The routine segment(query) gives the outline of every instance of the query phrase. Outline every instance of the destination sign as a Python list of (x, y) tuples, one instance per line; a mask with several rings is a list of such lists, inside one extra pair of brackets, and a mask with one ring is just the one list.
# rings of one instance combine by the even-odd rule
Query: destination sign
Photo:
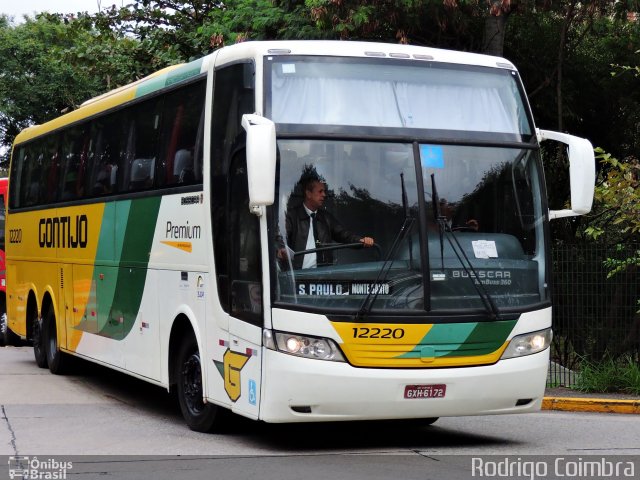
[(320, 296), (338, 296), (361, 295), (389, 295), (391, 292), (391, 286), (387, 283), (363, 282), (325, 282), (303, 281), (297, 281), (297, 295)]

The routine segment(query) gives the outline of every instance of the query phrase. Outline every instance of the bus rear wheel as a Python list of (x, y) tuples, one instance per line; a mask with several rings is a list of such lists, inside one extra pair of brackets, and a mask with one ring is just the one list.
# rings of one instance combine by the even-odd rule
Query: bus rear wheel
[(34, 353), (35, 360), (38, 367), (43, 368), (47, 368), (47, 360), (44, 343), (43, 332), (43, 322), (42, 318), (38, 316), (36, 311), (32, 323), (32, 341)]
[(217, 428), (222, 414), (219, 407), (210, 403), (203, 403), (202, 371), (201, 360), (196, 339), (190, 335), (182, 344), (178, 354), (176, 364), (177, 395), (183, 417), (190, 429), (199, 432), (211, 432)]
[(60, 350), (57, 338), (56, 320), (53, 308), (49, 308), (45, 316), (43, 323), (43, 335), (42, 335), (47, 364), (51, 373), (59, 375), (65, 373), (67, 362), (66, 354)]

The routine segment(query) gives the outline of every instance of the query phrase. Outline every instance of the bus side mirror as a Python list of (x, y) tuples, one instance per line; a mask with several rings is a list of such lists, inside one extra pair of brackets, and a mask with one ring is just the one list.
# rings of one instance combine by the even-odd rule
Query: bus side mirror
[(566, 144), (568, 147), (571, 199), (571, 208), (562, 210), (550, 210), (550, 219), (581, 215), (589, 213), (591, 209), (594, 195), (595, 179), (596, 174), (595, 169), (595, 160), (594, 151), (592, 145), (588, 140), (562, 133), (537, 129), (537, 137), (539, 142), (546, 140), (554, 140)]
[(242, 118), (242, 126), (246, 131), (246, 151), (249, 204), (251, 211), (259, 215), (262, 207), (274, 204), (275, 190), (276, 158), (276, 143), (275, 124), (269, 119), (253, 114), (244, 114)]

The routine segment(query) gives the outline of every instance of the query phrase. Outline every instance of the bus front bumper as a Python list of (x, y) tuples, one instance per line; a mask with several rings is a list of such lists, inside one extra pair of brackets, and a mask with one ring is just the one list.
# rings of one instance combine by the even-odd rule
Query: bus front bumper
[[(421, 418), (534, 412), (540, 409), (544, 393), (549, 359), (549, 349), (534, 355), (498, 361), (495, 365), (461, 368), (389, 369), (355, 368), (346, 363), (306, 359), (264, 349), (265, 374), (263, 378), (260, 418), (267, 422), (299, 422)], [(405, 398), (406, 387), (410, 385), (446, 385), (444, 398)]]

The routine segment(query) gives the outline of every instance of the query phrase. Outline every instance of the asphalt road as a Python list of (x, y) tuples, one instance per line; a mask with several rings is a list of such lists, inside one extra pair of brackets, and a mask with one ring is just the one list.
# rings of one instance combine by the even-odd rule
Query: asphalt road
[(473, 458), (494, 455), (499, 459), (546, 455), (539, 461), (552, 463), (558, 458), (612, 458), (617, 454), (636, 462), (634, 474), (640, 473), (640, 415), (628, 415), (547, 411), (526, 415), (443, 418), (432, 426), (418, 426), (410, 422), (372, 422), (296, 425), (270, 425), (239, 418), (226, 434), (202, 434), (190, 431), (184, 424), (175, 400), (162, 389), (89, 363), (70, 376), (55, 376), (35, 365), (31, 347), (6, 347), (0, 349), (0, 479), (8, 477), (7, 458), (17, 456), (36, 457), (48, 468), (47, 460), (74, 462), (67, 478), (145, 478), (163, 479), (200, 478), (215, 479), (322, 478), (345, 479), (436, 479), (479, 478), (471, 475)]

